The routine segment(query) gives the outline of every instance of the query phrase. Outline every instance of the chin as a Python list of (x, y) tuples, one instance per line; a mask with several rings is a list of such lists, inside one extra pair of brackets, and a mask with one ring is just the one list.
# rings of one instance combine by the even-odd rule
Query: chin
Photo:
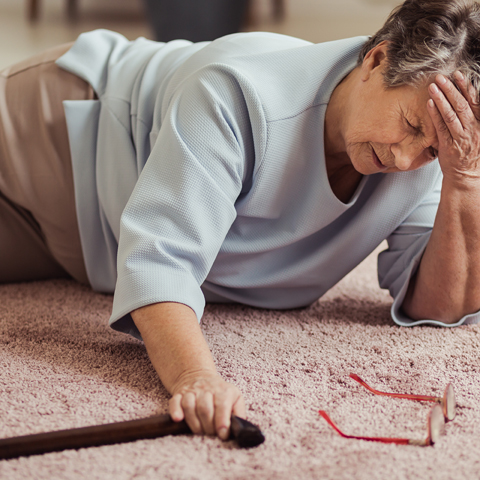
[(372, 152), (370, 146), (367, 144), (360, 144), (362, 145), (357, 145), (353, 148), (347, 150), (347, 154), (354, 169), (359, 173), (363, 175), (368, 175), (378, 173), (378, 169), (376, 169), (372, 161)]
[(363, 155), (362, 158), (353, 160), (352, 163), (353, 168), (359, 173), (363, 175), (370, 175), (375, 173), (379, 173), (378, 169), (376, 169), (371, 160), (370, 157), (366, 158), (365, 157), (367, 156)]

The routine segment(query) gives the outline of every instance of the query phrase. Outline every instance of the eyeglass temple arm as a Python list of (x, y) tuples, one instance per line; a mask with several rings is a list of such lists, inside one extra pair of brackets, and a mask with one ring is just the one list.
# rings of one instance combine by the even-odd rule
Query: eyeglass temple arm
[(319, 409), (319, 413), (327, 422), (327, 423), (343, 437), (345, 438), (362, 440), (379, 442), (386, 443), (400, 444), (407, 445), (415, 445), (424, 446), (428, 445), (428, 440), (413, 440), (401, 438), (374, 437), (353, 436), (344, 434), (333, 422), (325, 411)]
[(407, 394), (389, 393), (383, 392), (376, 390), (371, 387), (356, 374), (351, 373), (349, 376), (353, 379), (359, 383), (364, 387), (373, 393), (379, 395), (394, 397), (399, 398), (415, 400), (435, 402), (441, 401), (441, 398), (437, 397), (429, 396), (415, 395)]

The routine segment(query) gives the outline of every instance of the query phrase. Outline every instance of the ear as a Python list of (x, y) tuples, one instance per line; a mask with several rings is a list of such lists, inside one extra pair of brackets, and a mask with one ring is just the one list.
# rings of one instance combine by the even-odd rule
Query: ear
[(366, 54), (362, 63), (361, 68), (361, 77), (362, 81), (367, 81), (374, 73), (382, 70), (386, 61), (387, 57), (388, 41), (383, 41), (377, 45)]

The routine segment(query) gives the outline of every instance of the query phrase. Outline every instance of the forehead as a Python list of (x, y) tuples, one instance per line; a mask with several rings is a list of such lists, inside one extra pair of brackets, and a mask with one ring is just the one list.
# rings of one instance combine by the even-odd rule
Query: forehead
[(427, 109), (426, 105), (430, 96), (428, 91), (428, 87), (431, 82), (425, 82), (417, 86), (406, 85), (394, 87), (387, 88), (387, 91), (391, 89), (391, 93), (397, 98), (397, 100), (403, 104), (407, 104), (412, 107), (417, 107), (425, 110), (426, 113)]

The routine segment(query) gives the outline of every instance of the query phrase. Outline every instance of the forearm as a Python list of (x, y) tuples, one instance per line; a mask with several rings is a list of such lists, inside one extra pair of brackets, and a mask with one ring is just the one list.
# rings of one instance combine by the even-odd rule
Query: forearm
[(444, 180), (439, 207), (430, 239), (415, 277), (410, 284), (402, 309), (411, 319), (433, 319), (453, 324), (464, 316), (480, 310), (480, 183), (473, 178), (462, 183)]
[(216, 373), (214, 362), (208, 346), (202, 333), (194, 312), (189, 307), (178, 303), (166, 302), (149, 305), (136, 310), (131, 314), (133, 320), (141, 334), (153, 365), (166, 389), (171, 393), (176, 385), (184, 375), (202, 371), (209, 371)]
[(230, 418), (232, 413), (245, 418), (245, 404), (241, 393), (237, 387), (226, 382), (218, 375), (211, 353), (202, 333), (195, 314), (189, 307), (178, 303), (167, 302), (148, 305), (132, 312), (132, 317), (142, 336), (150, 358), (163, 384), (172, 395), (169, 410), (173, 421), (186, 420), (193, 433), (216, 434), (225, 441), (229, 436)]

